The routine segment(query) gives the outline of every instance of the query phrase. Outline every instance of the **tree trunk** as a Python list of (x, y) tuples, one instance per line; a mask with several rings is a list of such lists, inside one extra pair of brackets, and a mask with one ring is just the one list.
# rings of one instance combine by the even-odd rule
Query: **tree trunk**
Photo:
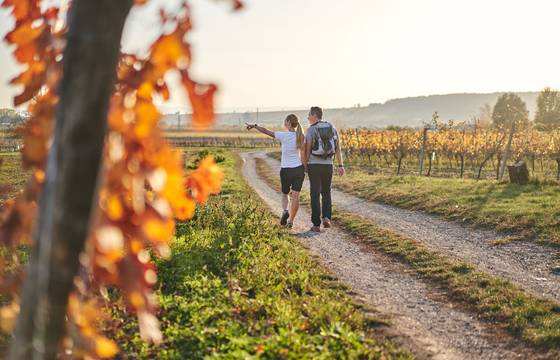
[(463, 178), (464, 176), (464, 167), (465, 163), (464, 154), (461, 154), (459, 155), (460, 159), (460, 178)]
[(65, 319), (68, 296), (73, 287), (73, 281), (79, 266), (79, 258), (89, 231), (89, 222), (98, 197), (96, 191), (106, 128), (108, 106), (114, 83), (123, 27), (133, 1), (99, 0), (95, 1), (75, 0), (68, 16), (69, 28), (64, 56), (63, 75), (59, 89), (59, 96), (54, 137), (47, 165), (47, 177), (40, 202), (38, 224), (33, 237), (35, 246), (32, 252), (26, 280), (22, 292), (21, 314), (18, 320), (10, 350), (10, 359), (55, 359), (65, 332)]
[(483, 169), (485, 165), (488, 161), (489, 160), (494, 156), (494, 153), (491, 153), (484, 159), (480, 166), (478, 170), (477, 180), (480, 180), (481, 178), (481, 174)]
[(560, 180), (560, 158), (558, 158), (556, 159), (557, 165), (557, 180)]

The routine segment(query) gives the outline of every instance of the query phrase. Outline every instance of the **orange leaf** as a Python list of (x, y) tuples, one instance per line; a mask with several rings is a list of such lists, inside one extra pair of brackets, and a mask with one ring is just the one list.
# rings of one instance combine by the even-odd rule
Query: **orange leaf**
[(165, 221), (159, 220), (155, 218), (150, 218), (143, 223), (142, 227), (145, 234), (152, 242), (157, 243), (164, 243), (170, 240), (174, 233), (175, 229), (175, 225), (174, 221), (170, 220)]
[(33, 21), (27, 21), (20, 25), (6, 35), (6, 40), (11, 43), (20, 46), (28, 44), (39, 37), (47, 27), (44, 24), (38, 27), (33, 27)]
[(102, 336), (98, 336), (95, 340), (95, 347), (97, 355), (101, 358), (111, 358), (115, 356), (118, 352), (118, 348), (116, 344), (112, 341)]
[(107, 217), (111, 220), (115, 221), (119, 220), (123, 217), (123, 213), (124, 213), (123, 207), (119, 198), (117, 195), (112, 194), (108, 196), (106, 204), (106, 211)]
[(14, 53), (16, 60), (20, 63), (25, 64), (23, 63), (28, 63), (32, 60), (35, 55), (36, 51), (37, 51), (35, 43), (27, 43), (29, 44), (19, 46), (15, 51)]
[(29, 134), (24, 138), (23, 159), (26, 166), (31, 166), (36, 165), (40, 166), (46, 161), (47, 153), (47, 149), (45, 139), (42, 137)]
[(13, 7), (13, 14), (16, 20), (21, 20), (27, 18), (35, 19), (40, 16), (40, 12), (36, 0), (4, 0), (2, 7)]
[(151, 62), (156, 68), (160, 76), (164, 75), (166, 71), (179, 65), (185, 68), (189, 64), (191, 57), (189, 45), (183, 40), (185, 33), (181, 29), (177, 29), (170, 34), (161, 36), (154, 44), (151, 49)]
[(193, 113), (192, 118), (192, 123), (196, 128), (203, 129), (209, 126), (214, 120), (214, 95), (218, 88), (213, 84), (204, 86), (192, 81), (189, 76), (187, 71), (181, 71), (183, 85), (185, 86), (191, 103)]

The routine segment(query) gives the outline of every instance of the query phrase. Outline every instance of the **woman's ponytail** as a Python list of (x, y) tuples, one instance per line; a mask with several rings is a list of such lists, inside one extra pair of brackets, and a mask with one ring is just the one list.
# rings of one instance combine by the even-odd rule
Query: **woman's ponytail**
[(303, 130), (299, 122), (298, 118), (295, 114), (291, 114), (287, 116), (286, 120), (289, 122), (290, 126), (296, 130), (296, 145), (298, 149), (301, 149), (303, 145), (304, 141), (304, 137)]
[(304, 134), (301, 126), (298, 121), (296, 129), (296, 140), (297, 148), (300, 149), (302, 148), (304, 141)]

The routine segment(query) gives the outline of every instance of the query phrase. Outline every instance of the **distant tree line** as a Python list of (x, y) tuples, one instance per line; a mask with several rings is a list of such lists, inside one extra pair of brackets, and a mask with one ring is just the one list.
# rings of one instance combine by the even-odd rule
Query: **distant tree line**
[[(526, 103), (515, 93), (505, 93), (499, 97), (493, 109), (492, 116), (492, 124), (496, 127), (501, 128), (510, 127), (514, 122), (516, 126), (524, 127), (530, 124)], [(540, 93), (537, 99), (537, 108), (534, 120), (534, 125), (537, 130), (548, 131), (556, 130), (560, 128), (560, 92), (549, 87), (545, 87)]]

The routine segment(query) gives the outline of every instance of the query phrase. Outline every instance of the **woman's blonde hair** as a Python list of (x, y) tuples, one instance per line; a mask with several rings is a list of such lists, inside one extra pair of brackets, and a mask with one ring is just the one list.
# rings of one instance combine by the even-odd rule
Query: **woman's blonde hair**
[(303, 131), (298, 118), (295, 114), (291, 114), (286, 117), (286, 121), (288, 122), (290, 126), (296, 130), (296, 144), (298, 149), (301, 149), (303, 145), (304, 141), (304, 136)]

